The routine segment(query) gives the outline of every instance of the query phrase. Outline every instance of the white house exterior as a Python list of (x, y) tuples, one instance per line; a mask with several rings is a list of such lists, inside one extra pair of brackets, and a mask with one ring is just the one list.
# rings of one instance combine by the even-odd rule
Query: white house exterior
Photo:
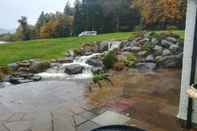
[[(186, 93), (191, 84), (191, 80), (193, 69), (191, 65), (192, 65), (193, 52), (194, 48), (194, 44), (197, 44), (195, 40), (195, 35), (197, 35), (196, 26), (197, 3), (197, 0), (188, 0), (187, 7), (186, 27), (185, 33), (184, 52), (183, 62), (182, 77), (181, 87), (180, 102), (179, 112), (177, 116), (178, 118), (187, 122), (188, 120), (188, 116), (189, 110), (188, 112), (189, 99), (188, 95)], [(197, 100), (192, 99), (192, 105), (193, 111), (191, 114), (191, 121), (194, 125), (197, 124)], [(197, 50), (195, 50), (196, 51), (197, 53)], [(197, 57), (196, 58), (197, 60)], [(194, 60), (193, 61), (194, 63)]]

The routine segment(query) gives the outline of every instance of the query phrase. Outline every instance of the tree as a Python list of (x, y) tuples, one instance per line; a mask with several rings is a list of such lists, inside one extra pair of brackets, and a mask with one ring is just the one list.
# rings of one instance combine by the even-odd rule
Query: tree
[(21, 19), (18, 20), (19, 24), (20, 24), (17, 30), (18, 33), (21, 40), (30, 40), (31, 38), (31, 31), (28, 24), (27, 19), (25, 16), (22, 16)]
[(73, 9), (70, 5), (70, 1), (68, 0), (64, 9), (64, 15), (67, 16), (73, 16), (73, 12), (74, 14)]
[(84, 30), (84, 26), (83, 21), (84, 23), (83, 14), (84, 13), (82, 9), (82, 5), (80, 1), (81, 0), (76, 0), (75, 3), (75, 9), (74, 20), (74, 24), (73, 22), (74, 26), (74, 35), (78, 35), (80, 33)]
[(135, 0), (135, 4), (136, 8), (140, 11), (142, 20), (146, 28), (147, 27), (151, 27), (157, 25), (159, 25), (159, 29), (164, 29), (169, 25), (178, 25), (179, 23), (183, 23), (184, 19), (185, 19), (186, 1), (186, 0), (148, 0)]

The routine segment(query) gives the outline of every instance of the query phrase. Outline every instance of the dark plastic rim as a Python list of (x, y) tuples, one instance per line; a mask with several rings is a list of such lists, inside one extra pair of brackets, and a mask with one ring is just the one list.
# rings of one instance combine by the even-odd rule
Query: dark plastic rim
[(106, 126), (95, 129), (91, 130), (94, 131), (146, 131), (144, 129), (136, 128), (138, 127), (133, 127), (122, 125), (112, 125), (110, 126)]

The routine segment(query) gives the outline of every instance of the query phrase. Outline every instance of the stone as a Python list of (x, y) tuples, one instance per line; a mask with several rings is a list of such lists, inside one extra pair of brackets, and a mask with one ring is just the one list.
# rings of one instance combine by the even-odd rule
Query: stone
[(49, 68), (50, 67), (50, 63), (48, 62), (33, 62), (31, 66), (30, 67), (30, 72), (34, 73), (38, 73), (43, 72)]
[(159, 59), (158, 60), (159, 66), (163, 68), (176, 68), (181, 66), (182, 62), (182, 60), (183, 54), (181, 53), (182, 54), (168, 56), (164, 56)]
[(66, 55), (64, 56), (69, 57), (75, 57), (75, 54), (73, 50), (70, 50), (64, 54)]
[(57, 59), (56, 62), (61, 63), (72, 63), (73, 61), (73, 57), (67, 57), (65, 58)]
[(152, 44), (155, 45), (159, 43), (159, 42), (156, 38), (152, 38), (151, 41)]
[(148, 55), (145, 59), (146, 62), (154, 62), (155, 60), (154, 61), (154, 56), (152, 55)]
[(109, 41), (105, 41), (98, 43), (96, 46), (96, 51), (99, 52), (103, 52), (108, 50), (109, 45)]
[(90, 59), (89, 59), (85, 62), (88, 64), (95, 67), (102, 67), (103, 69), (104, 66), (102, 60), (101, 60), (98, 58), (92, 58)]
[(132, 47), (130, 51), (137, 52), (141, 50), (141, 47), (133, 46), (135, 47)]
[(33, 82), (33, 80), (21, 78), (21, 77), (10, 76), (8, 81), (13, 84), (19, 84), (26, 83)]
[(102, 114), (93, 119), (92, 121), (99, 125), (105, 126), (108, 125), (120, 125), (127, 124), (127, 123), (130, 119), (130, 118), (121, 114), (115, 112), (109, 111), (107, 111)]
[(166, 49), (164, 51), (163, 49), (162, 55), (164, 56), (171, 55), (171, 54), (170, 50)]
[(139, 53), (138, 51), (138, 56), (141, 56), (142, 57), (146, 55), (147, 53), (147, 51), (140, 51)]
[(8, 64), (8, 66), (11, 70), (16, 71), (18, 67), (19, 67), (17, 63), (10, 63), (12, 64)]
[(31, 80), (36, 81), (40, 81), (42, 78), (39, 76), (36, 75), (32, 77)]
[(174, 44), (174, 43), (165, 39), (164, 39), (162, 40), (161, 41), (161, 45), (166, 48), (168, 48), (172, 45)]
[(156, 64), (152, 62), (148, 62), (146, 63), (137, 63), (136, 66), (137, 69), (143, 71), (152, 70), (156, 69)]
[(178, 52), (179, 46), (176, 44), (172, 45), (168, 48), (174, 53)]
[(163, 48), (161, 46), (157, 45), (154, 47), (155, 54), (157, 55), (161, 55), (162, 53)]
[(76, 64), (72, 65), (70, 65), (66, 67), (65, 66), (65, 71), (64, 72), (70, 75), (75, 74), (79, 74), (83, 72), (84, 67), (80, 65)]
[(132, 47), (126, 47), (122, 49), (122, 51), (127, 52), (128, 52), (132, 51)]
[(31, 122), (27, 121), (15, 121), (17, 122), (5, 123), (5, 125), (9, 130), (10, 131), (30, 131), (31, 126)]
[(60, 115), (56, 115), (56, 113), (53, 113), (52, 117), (53, 123), (53, 127), (54, 129), (52, 130), (57, 131), (75, 131), (75, 127), (73, 118), (68, 116)]
[(174, 43), (178, 42), (177, 41), (177, 39), (173, 37), (170, 37), (170, 36), (165, 39)]
[(37, 113), (34, 115), (34, 119), (32, 121), (32, 126), (31, 131), (52, 131), (52, 118), (51, 113), (47, 112), (39, 112), (41, 113)]
[(90, 131), (96, 128), (100, 127), (101, 126), (91, 121), (88, 121), (80, 125), (77, 129), (77, 131)]

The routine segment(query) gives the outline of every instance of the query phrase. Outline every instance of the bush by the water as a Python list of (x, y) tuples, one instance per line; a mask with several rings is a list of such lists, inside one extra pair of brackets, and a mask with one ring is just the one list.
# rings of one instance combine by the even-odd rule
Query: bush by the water
[(108, 52), (105, 56), (103, 60), (104, 65), (106, 69), (111, 69), (116, 62), (117, 62), (116, 53), (115, 51), (111, 51), (109, 52)]

